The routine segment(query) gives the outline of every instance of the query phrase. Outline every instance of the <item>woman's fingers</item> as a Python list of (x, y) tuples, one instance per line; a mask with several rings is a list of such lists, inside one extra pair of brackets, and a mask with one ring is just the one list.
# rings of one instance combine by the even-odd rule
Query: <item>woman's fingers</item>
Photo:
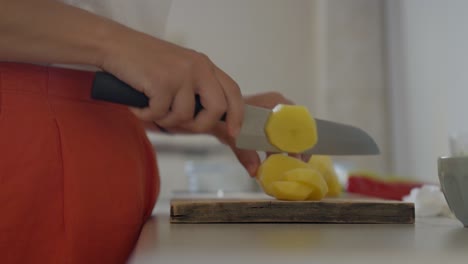
[[(232, 79), (218, 69), (206, 55), (142, 34), (124, 31), (130, 36), (120, 43), (116, 43), (111, 53), (103, 63), (102, 68), (146, 95), (149, 99), (149, 106), (143, 109), (131, 108), (135, 115), (145, 121), (153, 121), (166, 128), (177, 127), (184, 127), (188, 132), (197, 133), (208, 133), (219, 121), (226, 112), (228, 116), (226, 121), (233, 135), (239, 131), (242, 120), (242, 97), (239, 88)], [(194, 117), (194, 100), (196, 95), (200, 96), (204, 109)]]
[(240, 149), (235, 146), (235, 138), (229, 135), (228, 129), (226, 124), (219, 124), (213, 129), (212, 134), (215, 136), (223, 143), (229, 146), (239, 161), (247, 171), (251, 177), (255, 177), (257, 173), (258, 168), (261, 162), (258, 154), (255, 150), (250, 150)]
[(166, 116), (169, 112), (171, 104), (173, 99), (173, 95), (169, 93), (157, 93), (150, 98), (148, 107), (143, 108), (139, 108), (131, 107), (131, 111), (139, 118), (144, 121), (153, 121), (158, 120)]
[(184, 89), (179, 90), (179, 91), (175, 96), (173, 102), (167, 115), (160, 119), (155, 121), (158, 125), (164, 128), (168, 128), (177, 126), (180, 124), (191, 121), (194, 117), (195, 99), (191, 86), (187, 85)]
[(226, 100), (227, 104), (227, 116), (226, 121), (229, 133), (233, 137), (237, 137), (240, 131), (242, 125), (244, 113), (244, 103), (242, 95), (239, 87), (235, 81), (220, 69), (214, 65), (215, 69), (215, 74), (219, 82), (223, 87)]
[(196, 92), (200, 97), (200, 101), (204, 109), (198, 113), (193, 121), (189, 123), (184, 127), (196, 133), (202, 133), (209, 132), (219, 123), (221, 118), (227, 110), (227, 103), (225, 94), (221, 84), (211, 70), (204, 70), (199, 76), (197, 83)]

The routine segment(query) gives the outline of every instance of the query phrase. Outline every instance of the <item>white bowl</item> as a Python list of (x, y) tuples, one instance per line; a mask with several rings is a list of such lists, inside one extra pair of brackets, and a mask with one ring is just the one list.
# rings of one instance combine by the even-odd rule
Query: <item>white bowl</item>
[(465, 227), (468, 227), (468, 156), (462, 156), (458, 157), (440, 157), (438, 160), (438, 171), (440, 184), (446, 200), (450, 208), (457, 218), (463, 223)]

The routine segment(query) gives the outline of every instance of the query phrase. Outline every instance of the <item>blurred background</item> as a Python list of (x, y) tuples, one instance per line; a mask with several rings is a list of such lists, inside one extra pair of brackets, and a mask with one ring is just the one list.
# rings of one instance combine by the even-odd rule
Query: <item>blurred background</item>
[[(468, 99), (468, 58), (466, 50), (468, 46), (467, 17), (468, 0), (317, 0), (173, 0), (166, 28), (165, 38), (171, 42), (203, 52), (237, 81), (244, 94), (271, 91), (277, 91), (299, 104), (307, 106), (316, 117), (358, 126), (375, 138), (382, 152), (380, 156), (364, 157), (333, 157), (341, 176), (345, 176), (347, 171), (362, 170), (408, 177), (421, 181), (437, 183), (437, 157), (448, 154), (448, 138), (453, 133), (468, 130), (468, 123), (464, 122), (468, 107), (464, 99)], [(149, 134), (157, 151), (162, 181), (161, 197), (168, 197), (174, 191), (223, 189), (229, 191), (229, 186), (244, 190), (254, 190), (256, 186), (239, 165), (230, 150), (209, 136), (169, 136)]]

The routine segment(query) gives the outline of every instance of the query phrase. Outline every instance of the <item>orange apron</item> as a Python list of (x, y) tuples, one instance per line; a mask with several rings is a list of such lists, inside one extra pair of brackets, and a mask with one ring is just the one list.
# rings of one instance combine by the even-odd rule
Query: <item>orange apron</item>
[(159, 191), (159, 178), (154, 153), (141, 124), (126, 107), (89, 99), (94, 73), (89, 72), (25, 64), (0, 62), (0, 263), (124, 263), (131, 253), (143, 225), (150, 215)]

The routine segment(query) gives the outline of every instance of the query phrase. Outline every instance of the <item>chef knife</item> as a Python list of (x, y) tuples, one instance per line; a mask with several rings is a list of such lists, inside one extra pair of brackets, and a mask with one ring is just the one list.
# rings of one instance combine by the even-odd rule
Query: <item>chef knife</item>
[[(368, 155), (379, 154), (379, 149), (373, 138), (360, 128), (320, 119), (315, 119), (317, 128), (318, 138), (317, 144), (312, 148), (304, 152), (304, 154), (337, 155)], [(97, 100), (101, 100), (130, 106), (143, 108), (148, 106), (149, 99), (146, 95), (134, 89), (108, 72), (96, 72), (93, 84), (91, 97)], [(236, 140), (236, 147), (243, 149), (247, 149), (270, 152), (283, 152), (270, 143), (265, 134), (264, 130), (264, 126), (273, 110), (247, 105), (245, 105), (244, 119), (239, 136)], [(196, 97), (195, 115), (203, 109), (198, 94)], [(225, 121), (225, 115), (223, 115), (220, 121)]]

